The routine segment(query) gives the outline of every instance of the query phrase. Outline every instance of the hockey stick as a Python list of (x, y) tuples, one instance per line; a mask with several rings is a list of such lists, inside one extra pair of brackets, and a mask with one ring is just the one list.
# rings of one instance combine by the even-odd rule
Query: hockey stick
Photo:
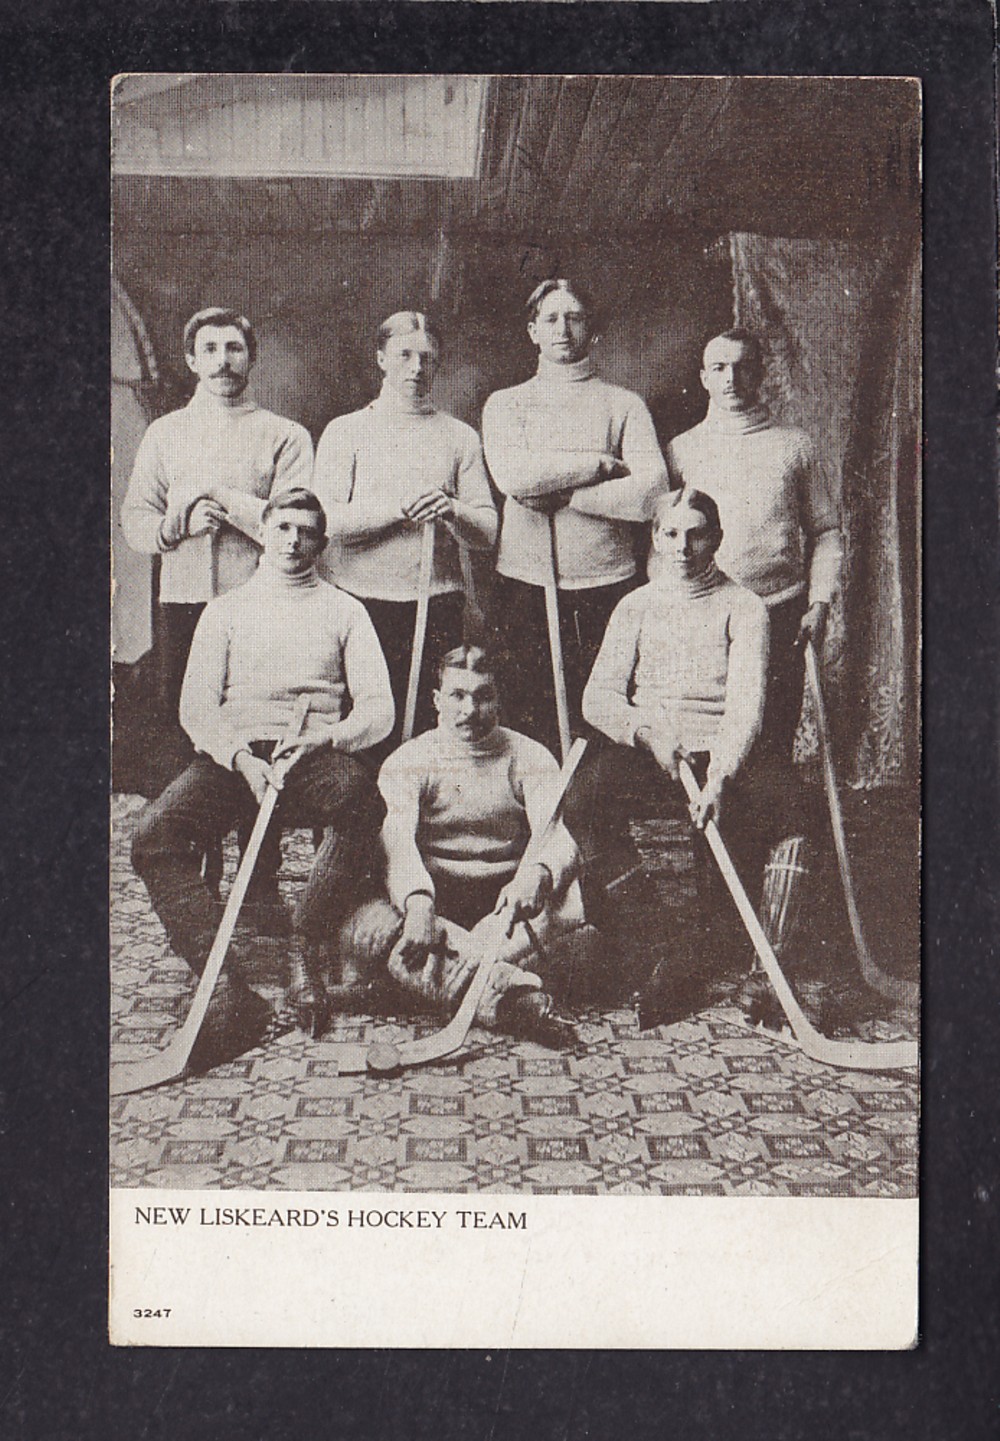
[(560, 760), (565, 764), (570, 750), (571, 740), (564, 662), (560, 630), (558, 594), (558, 564), (555, 516), (551, 514), (548, 518), (548, 565), (544, 588), (547, 625), (552, 666), (560, 750)]
[(403, 724), (402, 742), (409, 741), (413, 736), (426, 633), (435, 543), (435, 522), (429, 521), (424, 524), (421, 537), (417, 602)]
[[(196, 989), (188, 1015), (161, 1052), (146, 1060), (112, 1065), (110, 1073), (110, 1096), (133, 1093), (180, 1078), (187, 1067), (227, 955), (238, 918), (280, 791), (269, 781), (259, 808), (258, 814), (226, 903), (221, 921)], [(301, 735), (311, 699), (306, 695), (300, 697), (282, 744), (292, 744)]]
[[(728, 853), (716, 823), (711, 819), (705, 826), (704, 834), (759, 958), (790, 1024), (793, 1034), (806, 1055), (825, 1064), (860, 1070), (884, 1070), (915, 1066), (918, 1062), (918, 1048), (915, 1042), (903, 1041), (880, 1043), (835, 1040), (822, 1036), (810, 1023), (794, 996)], [(688, 762), (682, 758), (679, 762), (680, 776), (689, 800), (693, 803), (700, 797), (700, 789)]]
[(857, 903), (832, 753), (826, 712), (815, 648), (811, 640), (805, 645), (805, 664), (807, 680), (814, 705), (825, 788), (839, 871), (854, 944), (862, 975), (866, 982), (886, 998), (909, 1005), (916, 1005), (919, 1000), (919, 985), (893, 976), (882, 969), (873, 958), (867, 944)]
[[(473, 1023), (478, 1005), (489, 983), (505, 934), (507, 921), (502, 913), (490, 916), (476, 940), (480, 955), (473, 977), (453, 1018), (440, 1030), (427, 1037), (397, 1046), (381, 1045), (377, 1056), (369, 1054), (369, 1068), (380, 1072), (441, 1059), (462, 1046)], [(534, 831), (518, 867), (518, 872), (533, 863), (559, 817), (564, 799), (586, 748), (586, 740), (581, 738), (574, 742), (562, 767), (558, 791), (541, 827)]]

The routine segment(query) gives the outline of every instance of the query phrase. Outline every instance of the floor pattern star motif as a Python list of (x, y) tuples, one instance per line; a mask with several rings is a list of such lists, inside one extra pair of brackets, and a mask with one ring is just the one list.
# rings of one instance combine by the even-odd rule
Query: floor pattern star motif
[[(563, 1054), (474, 1028), (461, 1061), (415, 1069), (391, 1078), (337, 1075), (338, 1046), (429, 1034), (438, 1024), (430, 1017), (338, 1017), (320, 1042), (294, 1031), (206, 1075), (111, 1101), (111, 1184), (118, 1187), (217, 1188), (416, 1192), (739, 1196), (910, 1197), (917, 1194), (918, 1081), (915, 1071), (860, 1074), (810, 1061), (790, 1039), (754, 1029), (722, 985), (711, 1005), (686, 1021), (639, 1034), (636, 1015), (628, 1008), (581, 1015), (579, 1047)], [(112, 850), (112, 1061), (146, 1058), (162, 1047), (189, 1005), (194, 983), (186, 966), (174, 957), (127, 855), (140, 797), (115, 796)], [(690, 887), (668, 823), (650, 823), (637, 835), (649, 866), (668, 889)], [(281, 886), (291, 896), (308, 868), (312, 840), (304, 831), (286, 836)], [(869, 1022), (862, 1032), (868, 1040), (915, 1035), (915, 1018), (900, 1013)], [(258, 988), (276, 1002), (282, 993), (273, 977)], [(228, 874), (236, 860), (228, 844)]]

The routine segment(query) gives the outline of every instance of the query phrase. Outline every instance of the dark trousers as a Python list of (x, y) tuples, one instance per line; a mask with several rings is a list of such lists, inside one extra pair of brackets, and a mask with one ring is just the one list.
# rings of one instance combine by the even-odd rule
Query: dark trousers
[(439, 916), (469, 930), (493, 910), (503, 883), (494, 879), (451, 881), (439, 875), (435, 882), (436, 897), (435, 910)]
[[(682, 966), (702, 967), (706, 961), (747, 950), (741, 921), (702, 832), (690, 825), (687, 799), (680, 782), (672, 782), (648, 753), (601, 738), (591, 742), (567, 797), (562, 816), (581, 854), (581, 883), (586, 917), (613, 942), (634, 981), (640, 984), (661, 954)], [(775, 840), (795, 830), (800, 820), (795, 795), (768, 766), (759, 765), (742, 773), (724, 792), (721, 833), (753, 906), (758, 906), (768, 849)], [(671, 912), (661, 901), (630, 833), (629, 820), (637, 814), (687, 820), (695, 853), (697, 907)], [(693, 768), (699, 784), (703, 785), (709, 756), (696, 755)]]
[[(205, 607), (203, 603), (182, 603), (168, 602), (158, 606), (156, 644), (158, 655), (157, 677), (160, 703), (163, 716), (171, 726), (178, 726), (179, 699), (193, 636), (199, 619)], [(190, 741), (185, 740), (190, 750)]]
[[(245, 780), (201, 754), (140, 816), (132, 847), (133, 866), (142, 878), (174, 951), (200, 975), (224, 910), (207, 887), (201, 873), (201, 858), (209, 842), (235, 824), (252, 825), (257, 806)], [(369, 872), (385, 807), (368, 768), (358, 759), (325, 746), (304, 755), (288, 775), (271, 823), (276, 836), (284, 825), (327, 829), (293, 919), (294, 930), (308, 943), (321, 946), (359, 899), (360, 887)]]
[(804, 679), (804, 647), (798, 644), (799, 627), (807, 604), (801, 595), (769, 610), (769, 654), (765, 708), (757, 753), (770, 761), (788, 765), (792, 759), (794, 742), (802, 708)]
[[(505, 724), (545, 744), (557, 756), (559, 740), (552, 664), (543, 588), (498, 575), (495, 602), (495, 645), (501, 684), (501, 698)], [(560, 590), (558, 594), (561, 640), (571, 732), (575, 735), (591, 733), (582, 716), (582, 696), (612, 613), (619, 601), (640, 582), (636, 576), (615, 584), (581, 590)]]
[[(159, 605), (157, 622), (158, 684), (161, 713), (167, 720), (172, 743), (177, 745), (176, 767), (179, 775), (194, 760), (195, 752), (188, 736), (180, 727), (178, 716), (180, 696), (194, 632), (205, 607), (204, 603), (169, 603)], [(251, 904), (259, 900), (273, 904), (277, 898), (277, 876), (282, 860), (280, 829), (272, 826), (263, 846), (249, 897)], [(222, 877), (221, 843), (223, 831), (206, 847), (205, 864), (209, 884), (216, 890)], [(248, 822), (244, 818), (236, 821), (241, 856), (249, 837), (253, 817)]]
[[(396, 711), (394, 730), (372, 753), (377, 760), (383, 759), (399, 745), (402, 734), (417, 607), (416, 602), (400, 602), (361, 598), (377, 633), (386, 660)], [(464, 596), (459, 591), (430, 598), (415, 722), (415, 735), (432, 727), (436, 721), (432, 699), (437, 664), (443, 654), (461, 644), (463, 639)]]

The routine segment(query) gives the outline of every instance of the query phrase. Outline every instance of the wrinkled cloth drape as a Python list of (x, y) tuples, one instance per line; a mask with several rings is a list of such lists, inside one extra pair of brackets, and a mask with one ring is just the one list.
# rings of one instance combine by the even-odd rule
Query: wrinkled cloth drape
[[(867, 787), (914, 779), (918, 767), (919, 463), (920, 407), (919, 346), (919, 264), (915, 247), (896, 237), (882, 241), (790, 239), (739, 233), (731, 235), (735, 322), (765, 336), (769, 353), (764, 395), (777, 422), (802, 426), (813, 437), (841, 509), (846, 548), (842, 592), (832, 613), (824, 653), (823, 674), (841, 773), (852, 784)], [(797, 739), (797, 759), (810, 759), (816, 752), (815, 726), (807, 703)]]
[(138, 446), (150, 418), (148, 403), (158, 381), (156, 361), (142, 320), (120, 283), (113, 280), (111, 325), (112, 549), (113, 576), (112, 631), (115, 662), (132, 665), (149, 649), (152, 642), (152, 557), (133, 552), (124, 539), (120, 521), (121, 508)]

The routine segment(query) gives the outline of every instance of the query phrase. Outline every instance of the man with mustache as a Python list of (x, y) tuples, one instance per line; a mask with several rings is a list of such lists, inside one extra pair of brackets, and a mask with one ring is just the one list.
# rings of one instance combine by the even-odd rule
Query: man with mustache
[(310, 483), (313, 460), (312, 440), (304, 427), (258, 406), (246, 393), (257, 352), (256, 336), (250, 321), (233, 310), (215, 307), (196, 312), (185, 325), (183, 337), (186, 365), (199, 382), (188, 404), (153, 421), (140, 443), (122, 512), (124, 537), (135, 551), (161, 556), (159, 623), (162, 656), (161, 703), (171, 723), (176, 721), (180, 691), (195, 626), (206, 603), (250, 578), (257, 566), (261, 546), (260, 523), (265, 504), (273, 492)]
[(734, 329), (710, 338), (703, 353), (701, 382), (710, 399), (706, 418), (671, 442), (666, 457), (672, 487), (684, 485), (710, 495), (717, 502), (725, 535), (718, 554), (719, 569), (764, 599), (770, 622), (770, 656), (761, 747), (778, 761), (789, 761), (802, 703), (804, 642), (809, 638), (820, 648), (831, 602), (836, 591), (843, 554), (837, 506), (828, 492), (809, 437), (800, 429), (775, 424), (759, 396), (765, 369), (760, 339), (746, 330)]
[[(246, 393), (257, 354), (257, 339), (251, 322), (234, 310), (216, 307), (198, 311), (185, 325), (183, 339), (186, 364), (199, 381), (189, 404), (152, 422), (139, 446), (122, 511), (124, 537), (134, 550), (161, 557), (157, 636), (160, 711), (175, 735), (182, 764), (191, 758), (190, 744), (177, 723), (180, 694), (194, 631), (206, 604), (248, 580), (256, 570), (262, 544), (261, 519), (268, 497), (283, 490), (310, 485), (313, 462), (312, 438), (303, 426), (260, 407)], [(284, 935), (288, 921), (279, 898), (276, 878), (280, 863), (280, 841), (275, 833), (259, 863), (247, 915), (256, 914), (262, 931)], [(205, 867), (217, 886), (220, 857), (213, 845)]]

